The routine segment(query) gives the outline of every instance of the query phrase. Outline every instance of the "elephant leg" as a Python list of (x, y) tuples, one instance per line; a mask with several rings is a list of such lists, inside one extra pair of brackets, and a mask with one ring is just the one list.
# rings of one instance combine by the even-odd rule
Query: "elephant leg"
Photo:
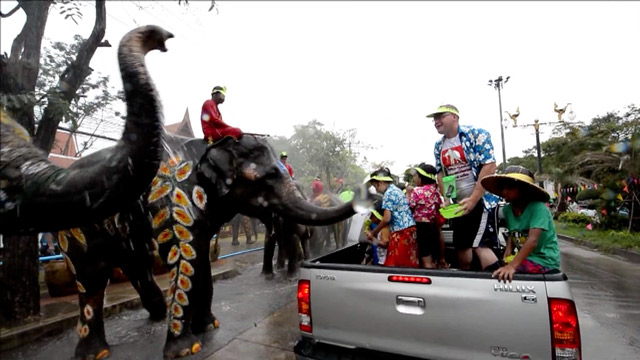
[(168, 317), (168, 328), (167, 335), (163, 352), (165, 359), (172, 359), (198, 353), (202, 347), (202, 343), (193, 333), (191, 327), (194, 314), (194, 306), (199, 305), (195, 289), (202, 284), (196, 284), (197, 279), (194, 275), (200, 270), (195, 261), (190, 261), (182, 259), (177, 259), (171, 269), (170, 275), (171, 283), (168, 295), (169, 314)]
[(287, 275), (290, 277), (294, 276), (298, 270), (298, 263), (299, 257), (302, 253), (300, 238), (296, 235), (294, 233), (291, 237), (291, 242), (287, 248)]
[(79, 292), (78, 298), (79, 302), (80, 314), (76, 328), (79, 340), (75, 350), (75, 359), (102, 359), (110, 356), (110, 348), (106, 340), (103, 315), (104, 297), (106, 288), (112, 268), (101, 265), (97, 267), (91, 266), (86, 266), (79, 261), (76, 266), (77, 274), (77, 284)]
[(230, 222), (232, 230), (232, 245), (238, 245), (240, 244), (238, 240), (240, 227), (240, 215), (236, 215)]
[(273, 226), (268, 221), (264, 223), (266, 227), (265, 236), (265, 241), (263, 255), (263, 261), (262, 274), (269, 277), (273, 277), (273, 257), (275, 249), (276, 237), (273, 233)]
[[(167, 310), (164, 296), (160, 288), (153, 277), (154, 249), (154, 244), (151, 239), (153, 235), (150, 227), (145, 226), (145, 222), (132, 220), (130, 224), (137, 224), (134, 226), (120, 226), (129, 230), (121, 235), (125, 238), (123, 243), (126, 248), (124, 254), (113, 259), (125, 274), (140, 296), (143, 307), (149, 312), (151, 320), (158, 321), (165, 318)], [(146, 216), (143, 212), (141, 216)]]
[(252, 231), (255, 237), (256, 241), (258, 241), (258, 219), (254, 218), (250, 218), (250, 222)]
[(288, 257), (288, 253), (287, 249), (290, 245), (291, 241), (291, 235), (283, 229), (281, 229), (276, 239), (278, 247), (278, 251), (276, 265), (276, 269), (281, 269), (285, 267), (285, 263)]
[[(199, 334), (219, 328), (220, 322), (212, 312), (212, 307), (213, 287), (211, 271), (211, 266), (207, 258), (200, 256), (195, 260), (195, 273), (192, 278), (193, 282), (193, 293), (190, 298), (192, 301), (191, 305), (193, 310), (193, 316), (191, 325), (191, 329), (194, 334)], [(208, 249), (201, 249), (198, 253), (208, 254)]]
[(132, 262), (124, 263), (119, 266), (122, 270), (138, 293), (140, 297), (143, 307), (149, 312), (151, 320), (156, 321), (165, 319), (167, 311), (166, 303), (162, 291), (153, 277), (152, 272), (152, 263), (147, 265), (145, 259), (135, 259)]
[[(247, 217), (249, 216), (244, 216), (243, 219), (243, 223), (244, 229), (246, 236), (246, 244), (252, 244), (256, 242), (257, 240), (257, 232), (254, 232), (252, 228), (252, 223), (251, 218)], [(252, 235), (255, 236), (255, 240), (252, 240)]]
[(268, 275), (269, 277), (273, 277), (273, 255), (275, 251), (276, 247), (277, 235), (268, 231), (264, 234), (264, 250), (262, 264), (262, 275)]
[(306, 260), (310, 258), (311, 257), (310, 240), (310, 235), (307, 226), (301, 226), (300, 225), (299, 230), (300, 235), (299, 236), (303, 253), (303, 259)]

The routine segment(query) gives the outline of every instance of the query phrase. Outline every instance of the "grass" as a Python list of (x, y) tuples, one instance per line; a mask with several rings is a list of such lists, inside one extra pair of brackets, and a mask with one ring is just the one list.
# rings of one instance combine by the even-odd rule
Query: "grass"
[(583, 225), (555, 222), (556, 226), (556, 231), (559, 235), (563, 235), (571, 237), (593, 244), (596, 248), (605, 252), (610, 252), (615, 249), (625, 249), (640, 252), (640, 233), (630, 233), (626, 231), (600, 230), (597, 229), (589, 230)]

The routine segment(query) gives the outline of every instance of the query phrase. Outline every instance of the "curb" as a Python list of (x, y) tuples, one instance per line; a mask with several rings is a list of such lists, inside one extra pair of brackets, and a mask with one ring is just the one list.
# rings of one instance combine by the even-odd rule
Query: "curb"
[[(73, 312), (69, 311), (57, 315), (51, 318), (42, 318), (39, 322), (35, 322), (19, 325), (6, 331), (0, 332), (0, 352), (6, 351), (33, 342), (40, 337), (45, 336), (55, 335), (75, 326), (78, 320), (79, 315), (79, 311), (76, 307)], [(103, 314), (105, 319), (112, 315), (120, 313), (126, 309), (136, 309), (141, 307), (141, 301), (136, 291), (131, 287), (131, 293), (119, 300), (104, 305), (103, 310)], [(212, 281), (226, 279), (234, 277), (240, 274), (232, 261), (219, 260), (215, 267), (212, 266)], [(165, 277), (168, 277), (168, 273), (155, 277), (165, 297), (169, 287), (168, 281), (163, 281)]]
[(556, 234), (559, 239), (567, 241), (580, 246), (588, 248), (593, 250), (597, 250), (604, 253), (618, 256), (629, 262), (640, 263), (640, 253), (630, 250), (615, 248), (608, 250), (604, 250), (600, 249), (593, 243), (585, 240), (579, 239), (564, 235)]

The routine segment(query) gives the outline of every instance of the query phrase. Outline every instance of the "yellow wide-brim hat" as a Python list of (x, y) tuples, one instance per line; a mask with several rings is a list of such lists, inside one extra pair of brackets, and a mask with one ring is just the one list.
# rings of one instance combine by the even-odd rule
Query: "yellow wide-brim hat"
[(436, 116), (438, 114), (447, 113), (451, 113), (460, 116), (458, 111), (457, 108), (450, 106), (444, 105), (440, 105), (436, 110), (436, 111), (426, 116), (428, 118), (432, 118)]
[(521, 166), (508, 166), (503, 174), (497, 174), (484, 177), (481, 181), (482, 186), (488, 191), (503, 198), (503, 189), (508, 185), (516, 185), (523, 189), (522, 195), (533, 201), (538, 201), (545, 202), (549, 201), (550, 195), (542, 188), (535, 184), (533, 173), (529, 170)]

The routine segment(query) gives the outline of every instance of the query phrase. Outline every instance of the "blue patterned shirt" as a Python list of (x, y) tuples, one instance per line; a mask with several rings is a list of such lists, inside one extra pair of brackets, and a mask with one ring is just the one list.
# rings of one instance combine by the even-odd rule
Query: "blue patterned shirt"
[(415, 225), (415, 222), (407, 199), (405, 195), (397, 186), (390, 184), (383, 196), (381, 208), (391, 211), (391, 219), (389, 225), (390, 232), (396, 232)]
[[(474, 178), (477, 182), (480, 168), (483, 164), (495, 163), (494, 150), (489, 132), (483, 129), (470, 126), (466, 126), (458, 125), (458, 136), (462, 145), (463, 150), (470, 164)], [(443, 169), (441, 156), (445, 138), (444, 136), (436, 142), (434, 151), (435, 159), (435, 166), (438, 173), (444, 171), (445, 175), (447, 170)], [(483, 198), (485, 208), (488, 209), (495, 207), (499, 199), (497, 196), (486, 191)]]

